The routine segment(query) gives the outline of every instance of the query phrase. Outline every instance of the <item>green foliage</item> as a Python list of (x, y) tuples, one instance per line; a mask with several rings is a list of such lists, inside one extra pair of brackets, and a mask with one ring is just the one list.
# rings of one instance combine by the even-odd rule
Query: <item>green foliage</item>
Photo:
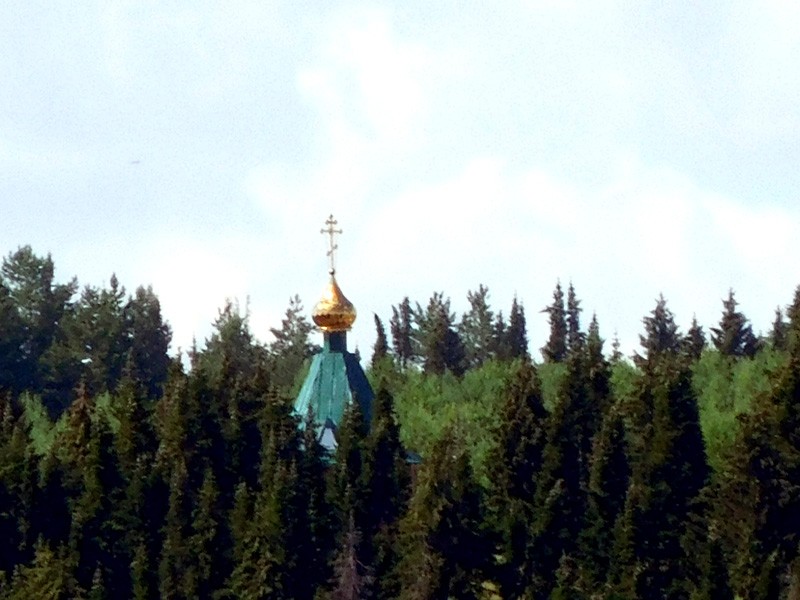
[(401, 387), (393, 391), (403, 445), (425, 458), (429, 457), (436, 442), (447, 428), (453, 426), (457, 427), (471, 455), (472, 466), (479, 480), (484, 483), (488, 481), (486, 459), (492, 444), (492, 430), (501, 392), (515, 368), (513, 363), (490, 361), (478, 369), (468, 371), (461, 380), (449, 374), (438, 376), (425, 375), (418, 372), (408, 372)]
[[(53, 262), (24, 247), (4, 259), (0, 277), (0, 540), (0, 600), (11, 598), (466, 598), (734, 598), (791, 598), (800, 583), (800, 287), (784, 314), (779, 309), (769, 344), (750, 349), (747, 323), (730, 294), (711, 349), (697, 320), (683, 337), (662, 297), (644, 321), (643, 352), (630, 363), (617, 352), (607, 362), (597, 320), (580, 330), (580, 304), (571, 285), (566, 302), (558, 287), (550, 307), (551, 330), (543, 365), (530, 364), (523, 306), (515, 297), (508, 320), (490, 308), (485, 285), (468, 293), (469, 310), (457, 318), (443, 292), (415, 312), (407, 298), (391, 312), (392, 353), (384, 331), (369, 373), (376, 392), (369, 425), (352, 410), (337, 431), (337, 456), (322, 449), (311, 426), (300, 427), (289, 396), (304, 376), (311, 328), (296, 297), (269, 347), (257, 341), (244, 314), (231, 302), (220, 313), (205, 347), (190, 353), (191, 369), (167, 355), (171, 334), (153, 290), (141, 287), (130, 297), (113, 276), (107, 287), (85, 287), (76, 299), (77, 282), (56, 283)], [(407, 450), (422, 455), (422, 464), (409, 466)]]

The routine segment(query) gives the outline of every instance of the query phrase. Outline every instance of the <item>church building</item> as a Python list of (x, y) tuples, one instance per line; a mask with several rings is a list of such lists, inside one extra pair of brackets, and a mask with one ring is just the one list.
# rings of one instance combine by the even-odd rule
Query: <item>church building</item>
[(347, 407), (353, 402), (358, 402), (366, 423), (371, 423), (373, 391), (356, 356), (347, 350), (347, 333), (351, 328), (357, 316), (355, 307), (345, 296), (336, 280), (335, 259), (336, 244), (334, 236), (343, 232), (336, 228), (337, 223), (332, 214), (325, 223), (326, 227), (320, 232), (329, 236), (329, 280), (322, 297), (313, 310), (312, 319), (323, 334), (323, 346), (320, 352), (313, 356), (309, 372), (294, 403), (294, 409), (301, 419), (305, 419), (310, 409), (318, 438), (323, 446), (330, 452), (335, 451), (337, 444), (337, 432)]

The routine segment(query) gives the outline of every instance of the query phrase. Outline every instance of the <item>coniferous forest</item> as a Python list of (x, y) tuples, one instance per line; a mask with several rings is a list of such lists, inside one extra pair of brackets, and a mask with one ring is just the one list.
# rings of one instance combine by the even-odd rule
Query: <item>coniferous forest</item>
[[(259, 342), (236, 303), (221, 307), (211, 336), (184, 356), (169, 355), (171, 333), (153, 289), (140, 287), (131, 293), (114, 277), (102, 288), (55, 281), (53, 260), (23, 246), (3, 259), (0, 274), (0, 599), (62, 598), (401, 599), (592, 599), (596, 598), (775, 599), (800, 597), (800, 287), (793, 298), (778, 298), (774, 324), (768, 335), (756, 335), (731, 290), (721, 303), (719, 322), (682, 331), (663, 297), (642, 317), (641, 349), (629, 358), (603, 339), (598, 320), (583, 313), (575, 288), (556, 285), (552, 296), (532, 308), (547, 312), (549, 331), (539, 332), (542, 361), (532, 361), (523, 303), (516, 298), (506, 313), (492, 307), (487, 287), (468, 292), (468, 311), (456, 316), (445, 292), (419, 302), (404, 298), (375, 319), (376, 343), (364, 364), (376, 395), (369, 425), (355, 408), (344, 417), (335, 456), (326, 455), (309, 427), (301, 428), (291, 408), (317, 339), (299, 297), (292, 298), (269, 343)], [(407, 449), (422, 457), (420, 464), (409, 464)]]

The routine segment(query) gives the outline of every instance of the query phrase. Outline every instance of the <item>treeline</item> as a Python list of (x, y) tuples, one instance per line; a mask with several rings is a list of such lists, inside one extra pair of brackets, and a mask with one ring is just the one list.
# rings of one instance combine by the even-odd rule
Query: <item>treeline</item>
[[(140, 288), (130, 297), (113, 277), (106, 290), (54, 282), (52, 259), (38, 257), (27, 246), (4, 258), (0, 282), (0, 526), (0, 598), (567, 598), (791, 598), (800, 590), (800, 288), (765, 340), (754, 335), (731, 292), (709, 340), (696, 322), (682, 335), (663, 297), (643, 320), (642, 350), (630, 360), (604, 348), (597, 318), (583, 328), (576, 290), (557, 287), (547, 311), (550, 328), (539, 365), (530, 360), (523, 305), (515, 299), (507, 319), (491, 310), (486, 287), (469, 294), (470, 309), (457, 319), (443, 293), (436, 293), (425, 306), (403, 299), (391, 312), (388, 337), (380, 317), (369, 373), (377, 394), (370, 427), (353, 408), (340, 428), (336, 456), (327, 456), (291, 410), (292, 394), (307, 358), (315, 351), (299, 299), (293, 298), (271, 344), (258, 343), (237, 306), (224, 306), (204, 347), (188, 350), (189, 366), (167, 354), (171, 335), (152, 290)], [(405, 448), (422, 454), (422, 465), (409, 466)]]

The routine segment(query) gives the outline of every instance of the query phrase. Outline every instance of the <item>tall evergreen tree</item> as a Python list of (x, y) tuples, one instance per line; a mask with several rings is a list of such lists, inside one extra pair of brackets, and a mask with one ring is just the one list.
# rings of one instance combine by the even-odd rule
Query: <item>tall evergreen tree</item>
[(302, 302), (297, 294), (289, 299), (289, 305), (282, 321), (280, 329), (272, 328), (271, 332), (275, 339), (269, 346), (269, 350), (273, 365), (272, 385), (278, 390), (285, 392), (290, 391), (303, 365), (314, 353), (318, 351), (319, 347), (310, 342), (310, 335), (313, 330), (313, 325), (305, 318)]
[(464, 344), (466, 368), (477, 368), (492, 357), (493, 332), (494, 316), (488, 301), (489, 292), (487, 286), (480, 284), (477, 291), (468, 291), (467, 298), (470, 306), (468, 311), (462, 315), (462, 319), (458, 327), (458, 332)]
[(369, 433), (364, 441), (361, 478), (359, 484), (364, 493), (363, 516), (360, 532), (364, 539), (359, 545), (361, 559), (367, 566), (374, 582), (369, 587), (376, 597), (391, 597), (397, 593), (390, 575), (394, 570), (397, 560), (395, 544), (397, 536), (398, 521), (406, 506), (410, 482), (410, 478), (403, 448), (400, 441), (400, 431), (395, 416), (393, 398), (383, 381), (378, 386), (373, 405), (373, 414)]
[(788, 346), (788, 333), (789, 327), (787, 322), (783, 318), (783, 314), (780, 307), (777, 307), (775, 313), (775, 317), (770, 335), (770, 340), (774, 348), (778, 350), (786, 350)]
[[(59, 333), (59, 322), (72, 306), (72, 298), (77, 288), (77, 283), (74, 279), (64, 284), (55, 283), (55, 267), (52, 259), (49, 255), (43, 258), (36, 255), (30, 246), (23, 246), (3, 259), (0, 269), (0, 280), (8, 292), (8, 296), (16, 307), (17, 313), (23, 324), (25, 335), (20, 351), (20, 369), (17, 375), (19, 389), (41, 392), (44, 387), (44, 375), (39, 361), (53, 343)], [(64, 395), (72, 392), (70, 387), (67, 391), (57, 390), (46, 398), (46, 402), (66, 404)]]
[(475, 481), (464, 445), (457, 432), (452, 429), (447, 429), (432, 451), (430, 458), (422, 467), (417, 486), (408, 511), (400, 526), (402, 555), (398, 570), (400, 585), (399, 599), (434, 598), (461, 598), (467, 600), (481, 597), (483, 584), (491, 567), (493, 545), (484, 528), (482, 515), (483, 499), (480, 487)]
[(376, 331), (376, 340), (373, 348), (373, 352), (370, 364), (372, 371), (380, 367), (378, 366), (385, 361), (389, 355), (389, 348), (385, 330), (383, 323), (378, 314), (373, 314)]
[(647, 317), (643, 318), (645, 333), (640, 336), (640, 342), (643, 349), (643, 354), (634, 354), (634, 361), (638, 366), (642, 366), (648, 361), (654, 361), (659, 357), (665, 355), (673, 355), (679, 352), (683, 344), (682, 337), (675, 322), (673, 314), (667, 305), (662, 294), (657, 300), (656, 306)]
[(709, 472), (699, 420), (699, 413), (687, 358), (680, 351), (682, 345), (671, 315), (661, 297), (650, 317), (644, 318), (646, 333), (641, 339), (648, 358), (639, 357), (642, 373), (636, 398), (628, 407), (628, 414), (633, 430), (631, 436), (631, 482), (622, 521), (619, 543), (629, 551), (617, 553), (617, 563), (611, 567), (620, 576), (617, 585), (620, 590), (634, 590), (638, 597), (688, 597), (699, 584), (694, 577), (693, 555), (702, 549), (688, 548), (686, 531), (692, 528), (706, 529), (707, 515), (700, 493), (708, 483)]
[(536, 565), (540, 550), (533, 532), (533, 525), (536, 515), (536, 501), (546, 439), (546, 411), (543, 404), (536, 371), (529, 362), (523, 361), (516, 369), (503, 395), (499, 422), (495, 434), (495, 445), (490, 459), (494, 467), (489, 505), (494, 529), (498, 532), (501, 543), (500, 549), (502, 557), (499, 579), (505, 597), (522, 597), (526, 589), (538, 584)]
[(736, 310), (738, 303), (735, 299), (734, 293), (731, 288), (727, 299), (723, 301), (724, 310), (718, 327), (712, 328), (712, 334), (711, 338), (714, 345), (723, 355), (734, 357), (753, 357), (758, 349), (759, 344), (746, 317), (740, 312)]
[(509, 324), (506, 333), (508, 353), (508, 357), (512, 359), (528, 359), (529, 355), (527, 329), (525, 314), (523, 305), (518, 301), (516, 295), (513, 300), (509, 316)]
[(586, 335), (582, 332), (580, 324), (580, 313), (582, 310), (580, 307), (580, 302), (577, 298), (573, 284), (570, 282), (567, 295), (566, 313), (567, 331), (567, 344), (569, 351), (579, 352)]
[(722, 515), (731, 526), (724, 531), (727, 549), (736, 557), (732, 570), (737, 593), (745, 597), (761, 599), (781, 597), (800, 586), (800, 551), (796, 542), (800, 535), (800, 463), (800, 418), (798, 408), (800, 388), (800, 315), (794, 305), (789, 308), (788, 360), (774, 375), (770, 393), (758, 397), (752, 409), (740, 418), (741, 425), (728, 463), (730, 467), (721, 478), (722, 505), (727, 509)]
[(550, 329), (548, 341), (541, 350), (545, 362), (561, 362), (566, 358), (567, 350), (567, 337), (568, 333), (563, 291), (558, 281), (553, 294), (553, 302), (542, 310), (548, 314)]
[(404, 369), (416, 359), (413, 343), (413, 313), (410, 302), (408, 297), (405, 297), (397, 307), (392, 306), (392, 317), (390, 321), (390, 330), (392, 338), (394, 354), (400, 368)]
[(691, 325), (683, 342), (684, 350), (687, 356), (693, 361), (699, 359), (706, 345), (706, 339), (702, 327), (698, 324), (696, 317), (693, 317)]
[(458, 376), (463, 375), (465, 368), (465, 356), (463, 343), (454, 326), (455, 317), (450, 308), (450, 300), (440, 292), (435, 292), (424, 310), (418, 303), (414, 315), (416, 326), (416, 340), (425, 373), (440, 374), (449, 371)]

